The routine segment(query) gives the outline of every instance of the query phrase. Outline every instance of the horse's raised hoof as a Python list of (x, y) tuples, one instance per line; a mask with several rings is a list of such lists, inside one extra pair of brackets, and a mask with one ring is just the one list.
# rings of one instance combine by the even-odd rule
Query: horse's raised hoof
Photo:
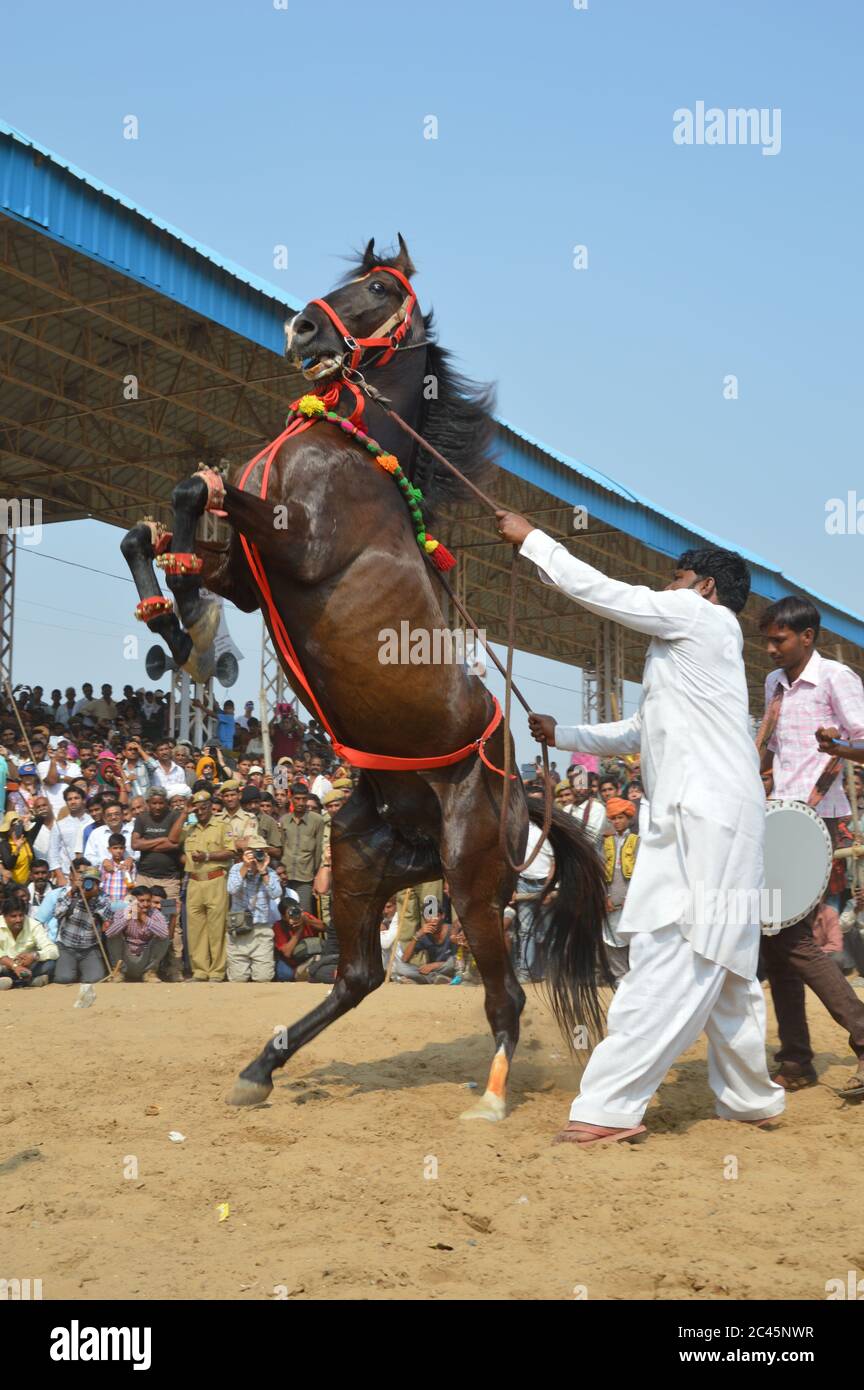
[(188, 673), (194, 683), (203, 684), (214, 674), (216, 662), (214, 647), (200, 654), (193, 646), (189, 656), (182, 666), (182, 670)]
[(473, 1105), (461, 1114), (460, 1119), (465, 1120), (484, 1120), (490, 1122), (498, 1122), (506, 1118), (506, 1104), (503, 1098), (491, 1093), (486, 1093)]
[(227, 1099), (228, 1104), (234, 1106), (254, 1107), (265, 1103), (269, 1097), (273, 1089), (271, 1084), (257, 1083), (238, 1077), (230, 1094)]
[(199, 656), (204, 657), (211, 655), (214, 641), (219, 628), (221, 615), (220, 605), (215, 602), (207, 602), (200, 617), (186, 629), (191, 639), (195, 651)]

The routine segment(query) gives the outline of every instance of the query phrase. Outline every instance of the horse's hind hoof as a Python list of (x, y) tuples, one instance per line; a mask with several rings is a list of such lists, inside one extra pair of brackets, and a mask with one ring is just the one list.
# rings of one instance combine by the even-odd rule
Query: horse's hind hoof
[(211, 601), (206, 603), (200, 617), (187, 628), (190, 637), (195, 651), (200, 656), (206, 656), (210, 654), (220, 625), (221, 615), (221, 610), (218, 603)]
[(227, 1099), (227, 1104), (235, 1106), (253, 1107), (265, 1103), (272, 1092), (272, 1085), (252, 1082), (240, 1077), (235, 1081), (233, 1089)]
[(459, 1116), (463, 1120), (484, 1120), (490, 1122), (498, 1122), (506, 1118), (506, 1104), (503, 1098), (487, 1092), (473, 1105)]

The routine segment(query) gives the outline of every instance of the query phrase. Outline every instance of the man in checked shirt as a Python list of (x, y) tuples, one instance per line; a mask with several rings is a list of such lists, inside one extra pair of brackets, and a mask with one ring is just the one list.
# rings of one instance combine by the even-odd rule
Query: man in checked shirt
[[(817, 731), (830, 728), (851, 742), (864, 738), (864, 687), (858, 676), (842, 663), (825, 658), (815, 648), (821, 624), (819, 612), (809, 600), (795, 596), (780, 600), (766, 608), (759, 622), (769, 657), (776, 665), (765, 681), (766, 716), (759, 737), (763, 776), (768, 779), (769, 798), (808, 801), (830, 759), (817, 743)], [(834, 1019), (847, 1031), (859, 1064), (842, 1090), (857, 1093), (864, 1090), (864, 1005), (835, 962), (822, 952), (813, 937), (813, 912), (801, 922), (762, 940), (762, 961), (771, 987), (780, 1040), (773, 1079), (790, 1092), (818, 1083), (806, 1018), (804, 985), (808, 984)], [(835, 839), (838, 820), (850, 814), (840, 771), (814, 806)]]

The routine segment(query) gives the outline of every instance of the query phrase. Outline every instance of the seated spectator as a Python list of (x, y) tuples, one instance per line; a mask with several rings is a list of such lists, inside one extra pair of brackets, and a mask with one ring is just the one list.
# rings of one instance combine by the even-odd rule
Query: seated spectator
[[(273, 929), (274, 940), (277, 954), (276, 967), (276, 980), (284, 982), (290, 982), (310, 972), (313, 964), (317, 967), (323, 965), (323, 952), (325, 924), (312, 914), (303, 910), (294, 893), (280, 902), (280, 920)], [(324, 982), (316, 969), (315, 982)], [(339, 953), (332, 962), (335, 977), (335, 965)]]
[[(452, 928), (440, 911), (436, 916), (422, 922), (414, 937), (399, 947), (391, 978), (400, 982), (411, 982), (427, 984), (449, 984), (456, 972), (456, 954), (451, 936)], [(424, 962), (418, 965), (415, 958), (423, 955)]]
[(58, 952), (58, 946), (51, 941), (42, 925), (26, 913), (25, 908), (18, 899), (9, 896), (0, 906), (0, 991), (15, 987), (42, 986), (48, 983), (54, 971)]
[(382, 963), (386, 972), (392, 950), (397, 940), (399, 929), (399, 923), (396, 899), (392, 898), (385, 904), (380, 925), (380, 935), (382, 954)]
[(273, 928), (271, 924), (271, 904), (282, 896), (279, 880), (271, 866), (265, 840), (259, 834), (248, 836), (241, 861), (231, 866), (227, 884), (230, 900), (228, 919), (227, 976), (229, 982), (269, 982), (274, 976)]
[(28, 896), (29, 902), (28, 913), (40, 906), (51, 889), (51, 885), (47, 861), (37, 858), (32, 862), (30, 881), (28, 887)]
[(111, 904), (101, 891), (100, 870), (77, 859), (71, 871), (71, 883), (62, 900), (57, 903), (55, 914), (58, 924), (58, 937), (59, 953), (54, 974), (55, 982), (64, 984), (80, 982), (93, 984), (106, 976), (105, 962), (96, 936), (112, 920)]
[(126, 982), (162, 982), (158, 974), (158, 967), (168, 952), (170, 941), (168, 924), (157, 906), (161, 900), (152, 888), (133, 886), (129, 891), (129, 901), (118, 905), (105, 932), (109, 958), (113, 966), (119, 966)]

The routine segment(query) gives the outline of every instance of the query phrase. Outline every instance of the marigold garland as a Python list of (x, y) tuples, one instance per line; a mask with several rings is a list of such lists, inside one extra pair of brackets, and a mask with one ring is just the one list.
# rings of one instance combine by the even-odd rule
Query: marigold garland
[(426, 531), (421, 508), (423, 493), (419, 488), (413, 485), (403, 471), (396, 456), (387, 452), (373, 439), (348, 419), (327, 408), (321, 397), (309, 393), (301, 397), (291, 405), (291, 413), (302, 415), (311, 421), (326, 420), (339, 426), (342, 430), (351, 435), (374, 456), (376, 464), (391, 476), (400, 488), (414, 524), (415, 537), (420, 548), (434, 566), (443, 572), (455, 566), (455, 557), (444, 545)]

